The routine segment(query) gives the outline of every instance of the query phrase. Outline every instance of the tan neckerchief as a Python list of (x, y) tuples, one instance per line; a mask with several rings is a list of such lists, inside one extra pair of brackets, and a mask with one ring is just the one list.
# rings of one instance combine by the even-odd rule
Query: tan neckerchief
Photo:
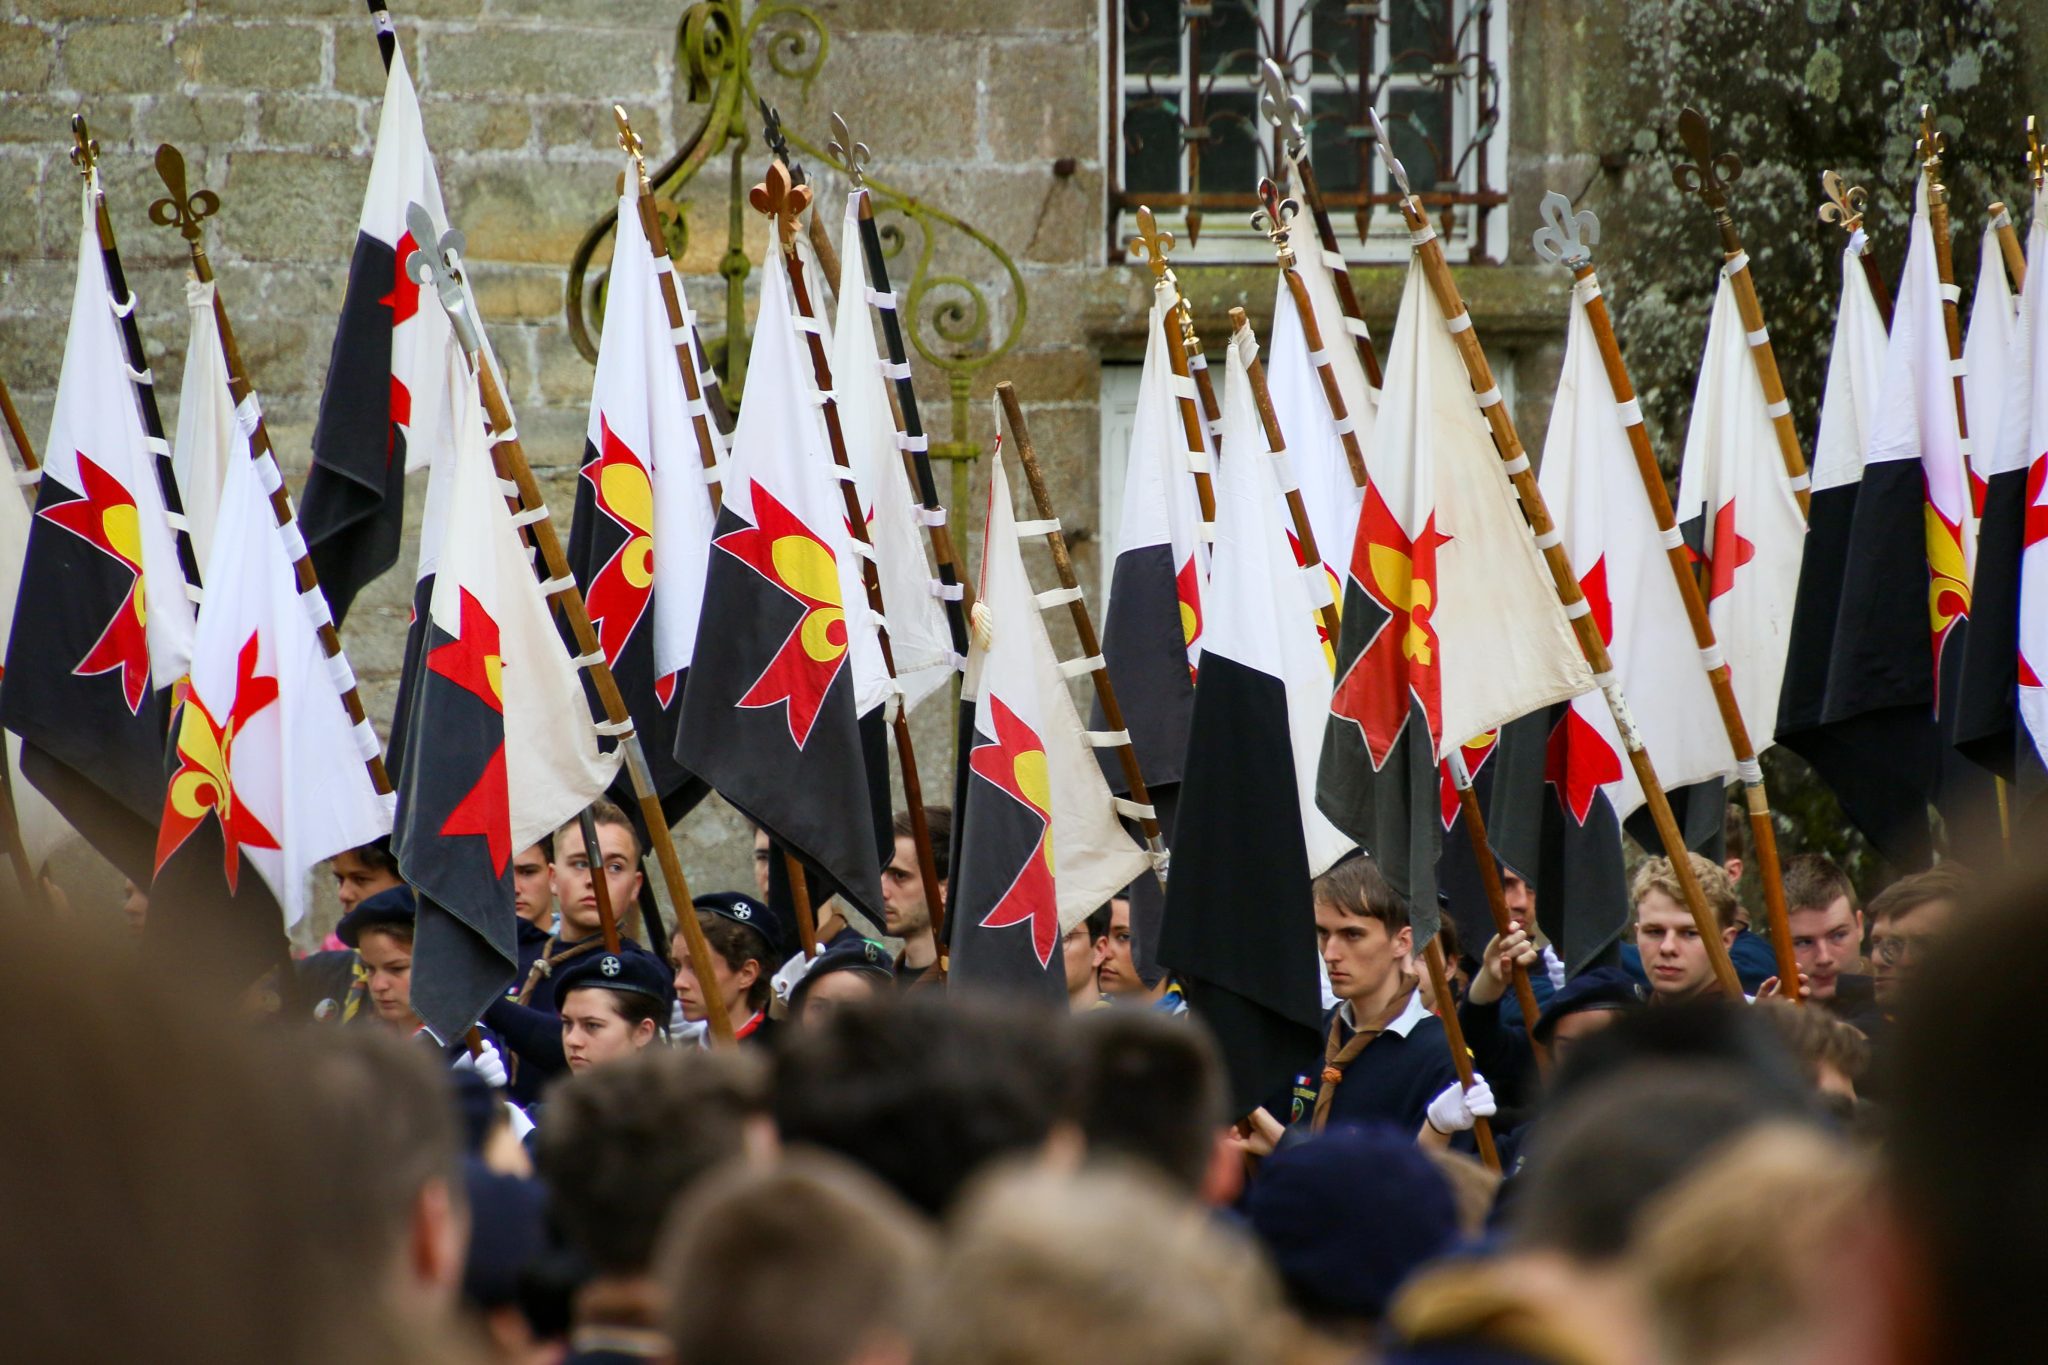
[(1416, 988), (1411, 986), (1397, 997), (1388, 1011), (1370, 1028), (1359, 1028), (1347, 1042), (1343, 1040), (1343, 1007), (1333, 1012), (1326, 1044), (1324, 1064), (1311, 1121), (1311, 1132), (1320, 1133), (1325, 1129), (1336, 1091), (1350, 1063), (1393, 1022), (1405, 1012)]

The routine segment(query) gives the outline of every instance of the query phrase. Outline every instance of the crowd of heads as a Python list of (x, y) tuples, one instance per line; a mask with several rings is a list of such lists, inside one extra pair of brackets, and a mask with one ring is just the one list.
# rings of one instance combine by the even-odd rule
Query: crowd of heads
[[(538, 965), (485, 1043), (432, 1043), (408, 992), (417, 905), (380, 846), (334, 859), (350, 1010), (254, 1010), (247, 989), (30, 931), (19, 986), (0, 998), (0, 1028), (25, 1041), (14, 1113), (0, 1131), (0, 1314), (23, 1358), (558, 1360), (976, 1365), (1484, 1360), (1547, 1362), (1983, 1361), (2028, 1358), (2021, 1249), (2048, 1205), (2025, 1129), (1987, 1123), (1989, 1104), (2048, 1055), (2013, 960), (2048, 878), (1983, 887), (1951, 865), (1895, 881), (1864, 904), (1841, 869), (1816, 854), (1788, 859), (1782, 880), (1800, 1004), (1772, 977), (1741, 1003), (1724, 994), (1673, 864), (1646, 858), (1630, 882), (1636, 974), (1614, 960), (1555, 980), (1528, 886), (1510, 875), (1510, 930), (1481, 946), (1437, 939), (1454, 971), (1431, 993), (1405, 909), (1369, 858), (1345, 860), (1314, 883), (1315, 926), (1330, 1000), (1325, 1051), (1264, 1104), (1245, 1104), (1231, 1058), (1146, 951), (1124, 896), (1066, 927), (1060, 947), (1067, 1011), (948, 991), (912, 823), (899, 819), (875, 938), (828, 900), (816, 907), (809, 962), (765, 894), (711, 893), (687, 911), (711, 966), (700, 980), (688, 931), (640, 944), (644, 844), (624, 811), (597, 804), (595, 861), (579, 820), (513, 858), (515, 892)], [(1751, 933), (1736, 894), (1741, 855), (1689, 866), (1725, 950)], [(1456, 1080), (1439, 1030), (1464, 1019), (1475, 1083)], [(560, 1050), (548, 1068), (515, 1030), (530, 1009)], [(1521, 1018), (1515, 990), (1533, 976), (1546, 985), (1534, 1019)], [(1476, 1159), (1481, 1122), (1499, 1143), (1498, 1172)], [(710, 1046), (717, 1011), (743, 1041)], [(943, 851), (944, 810), (924, 822)]]

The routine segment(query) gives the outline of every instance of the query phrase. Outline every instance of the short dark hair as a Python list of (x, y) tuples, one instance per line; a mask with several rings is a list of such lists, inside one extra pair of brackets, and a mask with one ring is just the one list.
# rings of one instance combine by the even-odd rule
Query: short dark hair
[(1873, 925), (1917, 909), (1924, 904), (1939, 900), (1957, 902), (1973, 890), (1975, 885), (1974, 874), (1957, 864), (1945, 863), (1927, 871), (1900, 878), (1871, 899), (1866, 909), (1866, 918)]
[(772, 976), (781, 964), (772, 961), (773, 953), (766, 938), (759, 930), (708, 910), (698, 909), (695, 914), (709, 946), (725, 963), (730, 970), (737, 972), (750, 960), (759, 964), (759, 972), (748, 993), (747, 1002), (750, 1008), (761, 1009), (768, 1001), (772, 988)]
[(1360, 853), (1344, 859), (1315, 879), (1312, 890), (1315, 900), (1327, 902), (1341, 913), (1380, 922), (1390, 937), (1411, 923), (1408, 908), (1368, 854)]
[[(952, 810), (946, 806), (925, 805), (924, 812), (935, 863), (937, 877), (942, 881), (949, 880), (949, 860), (951, 848)], [(892, 823), (893, 838), (915, 839), (914, 828), (909, 811), (897, 812)]]
[(389, 836), (381, 836), (375, 840), (355, 847), (347, 851), (370, 869), (382, 872), (394, 878), (403, 879), (397, 860), (391, 849)]
[(820, 1365), (851, 1360), (882, 1338), (908, 1343), (935, 1259), (935, 1240), (926, 1222), (872, 1176), (828, 1152), (791, 1153), (770, 1170), (730, 1162), (680, 1201), (666, 1238), (659, 1272), (667, 1287), (669, 1329), (680, 1361), (718, 1361), (725, 1365)]
[(1844, 896), (1848, 897), (1852, 910), (1858, 905), (1854, 885), (1841, 867), (1825, 854), (1809, 852), (1793, 856), (1784, 866), (1782, 880), (1786, 909), (1790, 911), (1825, 909)]
[(858, 1003), (832, 1013), (819, 1027), (785, 1031), (778, 1037), (773, 1104), (776, 1123), (786, 1143), (811, 1143), (854, 1159), (928, 1214), (942, 1214), (969, 1177), (992, 1159), (1037, 1148), (1052, 1131), (1066, 1078), (1066, 1039), (1060, 1019), (1046, 1010), (914, 993), (897, 999)]
[(718, 1164), (743, 1152), (746, 1123), (764, 1112), (761, 1067), (752, 1052), (729, 1048), (712, 1051), (652, 1049), (556, 1082), (547, 1092), (546, 1123), (538, 1134), (537, 1165), (552, 1193), (552, 1218), (568, 1243), (604, 1274), (637, 1275), (649, 1269), (664, 1216), (677, 1195)]
[(1201, 1022), (1144, 1011), (1103, 1009), (1076, 1018), (1072, 1029), (1074, 1061), (1066, 1111), (1087, 1139), (1090, 1156), (1131, 1158), (1153, 1168), (1188, 1193), (1199, 1192), (1205, 1181), (1218, 1132), (1229, 1121), (1227, 1080), (1216, 1045)]
[(2038, 1329), (2028, 1331), (2027, 1314), (2012, 1311), (2034, 1292), (2031, 1258), (2014, 1255), (2013, 1231), (2048, 1221), (2048, 1185), (2038, 1175), (2048, 1164), (2048, 1139), (2039, 1125), (1958, 1122), (1983, 1097), (2048, 1068), (2048, 1035), (2041, 1030), (2039, 992), (2030, 972), (2014, 970), (2014, 945), (2028, 941), (2040, 922), (2048, 876), (2038, 869), (1968, 903), (1968, 910), (1931, 950), (1902, 991), (1898, 1024), (1887, 1033), (1888, 1099), (1892, 1102), (1886, 1151), (1889, 1181), (1910, 1243), (1927, 1269), (1932, 1323), (1945, 1358), (1966, 1361), (2030, 1359), (2039, 1349)]
[(1084, 921), (1088, 931), (1091, 943), (1099, 942), (1110, 930), (1113, 918), (1113, 903), (1106, 902), (1088, 915)]

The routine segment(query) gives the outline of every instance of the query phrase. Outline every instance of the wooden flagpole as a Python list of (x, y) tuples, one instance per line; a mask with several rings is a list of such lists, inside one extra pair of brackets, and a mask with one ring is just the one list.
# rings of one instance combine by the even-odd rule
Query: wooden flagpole
[(1590, 247), (1598, 238), (1598, 220), (1589, 209), (1573, 214), (1569, 199), (1555, 191), (1546, 195), (1539, 210), (1547, 225), (1533, 235), (1536, 255), (1569, 268), (1586, 295), (1586, 311), (1644, 490), (1663, 541), (1670, 566), (1735, 759), (1756, 850), (1781, 995), (1796, 1002), (1803, 998), (1788, 920), (1772, 814), (1755, 745), (1751, 739), (1688, 552), (1679, 535), (1677, 523), (1593, 264)]
[(1829, 169), (1822, 173), (1821, 180), (1825, 199), (1818, 211), (1821, 221), (1837, 224), (1850, 234), (1850, 243), (1855, 251), (1881, 318), (1888, 331), (1892, 316), (1892, 301), (1881, 270), (1871, 250), (1871, 243), (1863, 228), (1869, 195), (1863, 186), (1846, 186), (1838, 173)]
[[(1506, 901), (1498, 864), (1488, 836), (1485, 817), (1460, 747), (1454, 749), (1444, 761), (1449, 770), (1497, 936), (1505, 937), (1515, 928)], [(1525, 968), (1518, 962), (1509, 959), (1510, 982), (1524, 1020), (1524, 1030), (1540, 1076), (1547, 1073), (1550, 1059), (1547, 1051), (1536, 1039), (1536, 1027), (1541, 1011)]]
[(701, 365), (694, 324), (688, 321), (673, 263), (662, 242), (660, 224), (644, 159), (643, 144), (631, 127), (624, 106), (613, 104), (620, 146), (628, 154), (637, 183), (636, 208), (653, 263), (671, 332), (673, 348), (714, 512), (721, 506), (722, 490), (717, 451), (711, 432), (711, 421), (701, 378), (710, 366)]
[[(1261, 62), (1261, 76), (1265, 89), (1261, 97), (1261, 111), (1281, 135), (1289, 161), (1295, 167), (1319, 242), (1325, 265), (1331, 273), (1337, 298), (1369, 385), (1378, 390), (1382, 383), (1382, 373), (1344, 257), (1309, 158), (1304, 121), (1308, 111), (1301, 97), (1292, 93), (1281, 67), (1269, 57)], [(1322, 349), (1312, 341), (1311, 350)]]
[[(1367, 472), (1362, 448), (1356, 433), (1356, 416), (1350, 414), (1327, 353), (1307, 288), (1299, 273), (1289, 236), (1298, 207), (1293, 199), (1283, 199), (1271, 179), (1261, 179), (1258, 191), (1263, 207), (1252, 215), (1253, 228), (1264, 231), (1275, 246), (1277, 263), (1294, 308), (1334, 426), (1340, 437), (1355, 488), (1366, 488)], [(1241, 311), (1234, 309), (1233, 320)]]
[[(1439, 1005), (1438, 1016), (1444, 1028), (1449, 1049), (1461, 1088), (1469, 1091), (1476, 1081), (1470, 1053), (1458, 1018), (1440, 937), (1432, 937), (1424, 949), (1424, 958), (1435, 998)], [(1482, 1160), (1488, 1169), (1498, 1174), (1502, 1169), (1489, 1119), (1475, 1115), (1473, 1132)], [(1533, 1034), (1533, 1019), (1529, 1026)]]
[(996, 395), (1012, 434), (1039, 519), (1054, 563), (1057, 580), (1067, 603), (1083, 658), (1096, 663), (1090, 675), (1108, 733), (1126, 736), (1113, 746), (1130, 796), (1127, 804), (1119, 799), (1118, 811), (1136, 820), (1154, 859), (1154, 872), (1163, 885), (1167, 877), (1161, 861), (1166, 851), (1161, 828), (1133, 746), (1130, 742), (1123, 713), (1072, 564), (1071, 556), (1013, 385), (1007, 380), (996, 383)]
[(319, 604), (317, 635), (331, 671), (349, 678), (340, 695), (356, 734), (373, 787), (379, 795), (392, 795), (393, 789), (374, 730), (370, 727), (353, 672), (349, 667), (302, 536), (297, 529), (295, 509), (285, 487), (260, 406), (238, 348), (220, 290), (205, 249), (201, 222), (219, 210), (219, 196), (206, 188), (188, 194), (187, 167), (179, 149), (168, 143), (158, 146), (155, 167), (169, 194), (150, 205), (151, 222), (178, 230), (187, 243), (195, 276), (203, 284), (212, 285), (212, 307), (236, 415), (268, 490), (268, 500), (290, 556), (299, 594)]
[(946, 509), (940, 500), (910, 368), (897, 299), (890, 282), (880, 234), (863, 178), (867, 145), (853, 141), (844, 119), (835, 113), (831, 116), (836, 137), (830, 148), (840, 157), (858, 197), (859, 248), (869, 277), (869, 304), (880, 317), (888, 359), (887, 364), (896, 399), (895, 413), (904, 465), (916, 490), (937, 567), (938, 580), (955, 652), (964, 658), (969, 645), (968, 623), (976, 595), (963, 572), (964, 564), (955, 547)]
[(1618, 682), (1613, 679), (1613, 664), (1551, 518), (1518, 435), (1438, 241), (1376, 114), (1371, 114), (1379, 150), (1401, 192), (1399, 205), (1438, 307), (1467, 370), (1468, 377), (1525, 516), (1586, 659), (1608, 705), (1693, 920), (1704, 945), (1721, 991), (1733, 1001), (1744, 997), (1714, 915), (1708, 909), (1690, 862), (1688, 849)]
[(603, 853), (594, 818), (589, 807), (585, 806), (578, 814), (577, 822), (585, 847), (585, 859), (599, 916), (601, 933), (607, 953), (618, 955), (621, 947), (616, 913), (612, 904)]
[[(4, 748), (0, 748), (0, 839), (4, 839), (5, 851), (14, 867), (24, 899), (23, 906), (46, 914), (48, 910), (35, 870), (30, 864), (13, 795), (11, 764), (5, 760)], [(40, 463), (4, 381), (0, 378), (0, 414), (30, 481), (40, 477)]]
[(128, 286), (105, 197), (97, 172), (98, 143), (90, 134), (82, 113), (72, 117), (74, 145), (69, 157), (88, 184), (94, 205), (96, 234), (124, 348), (128, 375), (139, 407), (159, 489), (177, 549), (188, 597), (196, 605), (200, 598), (201, 572), (183, 515), (182, 497), (176, 481), (171, 450), (157, 402), (153, 378), (135, 314), (136, 297)]
[[(1339, 637), (1339, 615), (1337, 606), (1330, 596), (1317, 542), (1294, 474), (1283, 462), (1281, 482), (1299, 548), (1303, 575), (1318, 585), (1317, 621), (1324, 633), (1329, 651), (1334, 651)], [(1258, 346), (1243, 308), (1232, 308), (1229, 314), (1233, 330), (1230, 344), (1243, 356), (1257, 412), (1271, 457), (1286, 462), (1286, 444), (1258, 353)]]
[[(786, 165), (773, 161), (764, 180), (749, 192), (751, 206), (770, 218), (776, 229), (798, 320), (812, 325), (804, 330), (813, 368), (812, 382), (819, 394), (828, 396), (822, 411), (834, 461), (841, 472), (840, 482), (849, 530), (863, 551), (860, 555), (869, 609), (881, 621), (877, 636), (885, 668), (892, 680), (896, 673), (879, 576), (860, 493), (853, 479), (836, 400), (829, 399), (833, 386), (830, 362), (816, 324), (816, 313), (795, 247), (800, 216), (812, 198), (809, 188), (795, 184)], [(907, 713), (898, 694), (885, 703), (885, 714), (892, 730), (920, 876), (936, 942), (944, 943), (944, 904)]]
[(801, 860), (793, 853), (785, 849), (783, 853), (785, 871), (790, 886), (793, 910), (797, 923), (800, 947), (807, 961), (818, 956), (818, 949), (815, 913), (810, 894), (807, 876)]
[[(422, 285), (431, 284), (477, 377), (480, 402), (489, 423), (494, 464), (499, 478), (516, 486), (520, 512), (548, 575), (542, 589), (568, 622), (581, 666), (586, 668), (606, 717), (604, 732), (616, 735), (671, 900), (694, 974), (700, 982), (713, 980), (711, 949), (692, 910), (693, 898), (638, 735), (620, 689), (605, 656), (535, 476), (526, 457), (493, 367), (484, 359), (482, 338), (460, 270), (461, 233), (443, 230), (419, 204), (408, 206), (407, 225), (419, 247), (402, 265), (407, 277)], [(711, 1035), (720, 1043), (735, 1042), (733, 1026), (723, 1010), (708, 1010)]]
[(2015, 293), (2024, 292), (2027, 264), (2019, 238), (2006, 204), (2001, 201), (1992, 201), (1987, 211), (1990, 224), (1995, 232), (2003, 260)]
[[(1206, 396), (1191, 374), (1190, 357), (1200, 355), (1199, 345), (1193, 344), (1192, 322), (1167, 258), (1175, 241), (1172, 233), (1159, 230), (1151, 208), (1140, 206), (1136, 215), (1139, 232), (1130, 239), (1129, 250), (1147, 262), (1153, 274), (1155, 292), (1170, 302), (1161, 322), (1172, 373), (1172, 385), (1184, 434), (1187, 465), (1194, 478), (1202, 521), (1201, 532), (1204, 542), (1214, 542), (1216, 506), (1208, 443), (1204, 435), (1205, 421), (1221, 423), (1212, 389)], [(1204, 361), (1203, 382), (1208, 381)]]
[(1692, 164), (1680, 162), (1673, 166), (1673, 179), (1681, 192), (1698, 194), (1715, 216), (1725, 257), (1723, 269), (1734, 293), (1778, 441), (1781, 459), (1803, 515), (1808, 509), (1810, 478), (1750, 269), (1750, 261), (1728, 209), (1727, 185), (1738, 177), (1743, 164), (1736, 152), (1713, 153), (1710, 130), (1703, 115), (1688, 106), (1678, 117), (1678, 136), (1694, 159)]

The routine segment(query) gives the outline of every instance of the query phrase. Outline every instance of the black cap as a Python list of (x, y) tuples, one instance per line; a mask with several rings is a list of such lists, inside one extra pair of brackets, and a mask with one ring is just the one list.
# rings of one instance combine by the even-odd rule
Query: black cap
[(409, 886), (400, 885), (376, 893), (359, 903), (339, 921), (335, 931), (340, 940), (352, 949), (359, 946), (359, 936), (364, 930), (402, 925), (410, 929), (416, 921), (417, 905), (414, 893)]
[(1533, 1029), (1534, 1041), (1547, 1046), (1559, 1020), (1573, 1014), (1603, 1010), (1624, 1010), (1636, 1007), (1641, 1000), (1635, 981), (1620, 967), (1601, 967), (1584, 972), (1568, 981), (1555, 993), (1544, 1007)]
[(739, 892), (719, 892), (696, 896), (693, 901), (694, 907), (755, 931), (761, 937), (769, 960), (764, 964), (771, 972), (790, 956), (789, 936), (779, 918), (763, 902)]
[(615, 955), (601, 950), (579, 956), (555, 971), (552, 977), (551, 998), (558, 1015), (568, 992), (582, 988), (599, 988), (647, 996), (665, 1005), (673, 1001), (673, 976), (664, 962), (637, 946), (622, 941), (621, 952)]
[(852, 972), (870, 976), (885, 989), (894, 985), (895, 969), (891, 956), (881, 944), (862, 938), (838, 944), (812, 960), (804, 976), (791, 992), (790, 1009), (792, 1015), (800, 1011), (804, 1000), (815, 982), (824, 977), (838, 972)]

